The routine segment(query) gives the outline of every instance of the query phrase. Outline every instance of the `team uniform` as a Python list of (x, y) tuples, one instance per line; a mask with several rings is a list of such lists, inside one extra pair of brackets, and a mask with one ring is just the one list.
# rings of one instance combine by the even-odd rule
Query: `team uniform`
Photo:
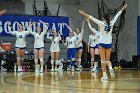
[[(44, 31), (39, 33), (31, 31), (31, 28), (29, 31), (34, 37), (35, 38), (34, 45), (34, 49), (38, 50), (38, 51), (42, 49), (44, 49), (44, 37), (46, 33), (48, 28), (46, 24), (45, 27), (45, 29), (43, 30)], [(38, 72), (40, 67), (39, 65), (35, 65), (35, 72)], [(39, 58), (40, 60), (40, 62), (44, 62), (43, 57), (43, 56)], [(41, 67), (40, 72), (41, 73), (43, 73), (43, 67)], [(38, 62), (38, 58), (33, 59), (36, 61), (34, 62)]]
[[(100, 32), (101, 36), (100, 34), (100, 40), (99, 44), (102, 48), (103, 47), (107, 49), (112, 47), (112, 33), (113, 27), (116, 21), (122, 12), (123, 11), (119, 11), (115, 17), (110, 21), (110, 26), (107, 25), (105, 21), (101, 21), (91, 16), (89, 18), (97, 24), (98, 24), (100, 28)], [(107, 33), (108, 29), (110, 29), (109, 33), (108, 31)]]
[(67, 46), (67, 57), (69, 69), (68, 67), (69, 70), (71, 68), (70, 63), (71, 59), (72, 61), (72, 65), (71, 63), (72, 67), (72, 70), (74, 70), (75, 62), (76, 53), (76, 49), (78, 44), (77, 45), (77, 40), (75, 36), (71, 37), (66, 37), (66, 41), (65, 45)]
[[(93, 62), (99, 62), (100, 56), (99, 58), (99, 54), (96, 54), (96, 50), (94, 49), (99, 49), (100, 36), (100, 32), (95, 30), (96, 29), (92, 28), (90, 23), (88, 20), (88, 25), (90, 29), (94, 34), (95, 35), (90, 35), (89, 38), (89, 45), (91, 49), (92, 47), (95, 51), (95, 53), (94, 58), (91, 58), (91, 62), (95, 61)], [(95, 67), (91, 66), (91, 71), (93, 72), (94, 71), (98, 71), (98, 65), (94, 65), (94, 66)]]
[(26, 36), (30, 33), (27, 31), (23, 31), (21, 32), (17, 31), (13, 31), (9, 30), (9, 33), (16, 36), (17, 40), (16, 38), (15, 48), (25, 49), (26, 47), (26, 38), (25, 40)]
[(45, 27), (46, 29), (41, 33), (40, 34), (35, 32), (32, 32), (30, 29), (29, 32), (34, 36), (35, 40), (34, 45), (34, 49), (40, 50), (40, 49), (44, 48), (44, 37), (47, 31), (48, 27), (46, 25)]
[[(119, 11), (114, 18), (110, 21), (110, 25), (108, 25), (105, 21), (101, 21), (91, 16), (89, 18), (97, 24), (99, 25), (100, 29), (100, 34), (101, 32), (100, 39), (99, 45), (104, 48), (107, 49), (111, 48), (112, 46), (112, 33), (113, 27), (116, 21), (120, 15), (121, 15), (122, 11)], [(113, 66), (109, 67), (109, 72), (110, 70), (111, 77), (115, 77), (114, 70), (113, 71), (112, 67)], [(103, 78), (102, 76), (101, 80), (107, 80), (108, 79), (107, 75), (104, 75), (107, 73), (103, 73)], [(106, 62), (111, 62), (108, 60), (104, 60), (106, 61), (101, 60), (101, 63)]]
[[(52, 37), (54, 36), (49, 36), (49, 34), (47, 34), (47, 38), (51, 40), (52, 41), (51, 44), (50, 51), (53, 52), (60, 52), (59, 42), (61, 39), (61, 38), (60, 34), (57, 34), (59, 35), (54, 38)], [(60, 66), (62, 68), (63, 63), (62, 65), (61, 62), (57, 59), (55, 60), (55, 64), (56, 64), (54, 68), (54, 59), (51, 59), (52, 68), (51, 71), (59, 71), (63, 69), (60, 69)], [(58, 67), (57, 69), (57, 65), (59, 65), (59, 69)]]
[[(95, 42), (93, 42), (97, 45), (95, 47), (94, 45), (94, 49), (97, 48), (99, 48), (100, 38), (100, 32), (95, 30), (96, 29), (92, 28), (90, 22), (88, 20), (88, 25), (90, 29), (94, 34)], [(93, 46), (93, 44), (91, 45)]]
[[(84, 30), (83, 28), (81, 29), (81, 33), (77, 34), (74, 32), (74, 35), (75, 36), (78, 43), (79, 43), (77, 47), (76, 50), (83, 49), (83, 45), (81, 41), (82, 41)], [(80, 42), (80, 43), (79, 43)]]
[(91, 47), (89, 48), (93, 48), (95, 51), (96, 45), (96, 35), (90, 35), (89, 38), (88, 45)]
[[(25, 40), (26, 36), (30, 33), (27, 31), (21, 31), (23, 32), (15, 31), (11, 31), (10, 28), (12, 27), (8, 26), (9, 33), (16, 36), (16, 39), (15, 48), (24, 49), (26, 49), (26, 38)], [(18, 66), (18, 68), (17, 72), (22, 72), (23, 70), (22, 71), (22, 66)], [(22, 57), (17, 57), (17, 60), (24, 61), (24, 58)]]
[(59, 52), (60, 51), (59, 42), (61, 40), (61, 36), (59, 34), (58, 36), (54, 38), (54, 41), (52, 36), (51, 35), (50, 37), (48, 33), (47, 35), (47, 38), (51, 40), (52, 41), (50, 49), (51, 52)]

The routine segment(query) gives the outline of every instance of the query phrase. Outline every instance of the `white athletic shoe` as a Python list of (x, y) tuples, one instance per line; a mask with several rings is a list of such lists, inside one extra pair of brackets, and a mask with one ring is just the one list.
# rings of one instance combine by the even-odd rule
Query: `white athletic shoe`
[(98, 70), (97, 66), (96, 68), (95, 66), (92, 70), (91, 68), (91, 72), (97, 72)]
[(108, 80), (108, 76), (103, 76), (101, 79), (101, 81), (105, 81)]
[(74, 70), (79, 71), (83, 70), (79, 68), (81, 67), (78, 67)]
[(70, 70), (73, 72), (76, 70), (73, 68)]
[(35, 69), (35, 72), (38, 73), (40, 71), (37, 69)]
[(82, 65), (80, 65), (80, 69), (83, 69)]
[(59, 70), (56, 68), (53, 70), (56, 72)]
[(67, 71), (71, 71), (71, 66), (68, 66), (67, 69)]
[(54, 72), (54, 69), (49, 70), (52, 72)]
[(111, 78), (115, 78), (115, 74), (113, 69), (111, 70), (109, 70), (111, 77)]
[(92, 65), (90, 68), (90, 72), (93, 68), (93, 67)]
[(23, 72), (23, 69), (21, 67), (20, 72)]
[(17, 72), (21, 72), (20, 68), (19, 70), (18, 68)]
[(74, 69), (73, 65), (71, 71), (74, 72), (75, 71), (75, 67)]
[(39, 69), (41, 70), (38, 72), (43, 73), (43, 69)]
[(58, 71), (62, 71), (63, 67), (63, 64), (61, 62), (58, 68)]
[(2, 67), (4, 66), (1, 66), (1, 71), (5, 72), (6, 71), (8, 70)]
[(38, 65), (35, 65), (35, 72), (39, 72), (40, 67), (39, 63)]

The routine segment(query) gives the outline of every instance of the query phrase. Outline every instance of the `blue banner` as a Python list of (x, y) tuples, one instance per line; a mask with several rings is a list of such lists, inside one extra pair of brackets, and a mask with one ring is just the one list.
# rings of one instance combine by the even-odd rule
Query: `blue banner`
[(39, 26), (42, 28), (42, 32), (44, 28), (44, 26), (38, 21), (41, 20), (47, 23), (48, 27), (49, 27), (48, 29), (50, 32), (54, 30), (58, 32), (58, 30), (60, 34), (64, 37), (66, 37), (68, 34), (68, 30), (64, 23), (69, 24), (69, 18), (67, 17), (58, 17), (52, 16), (54, 17), (50, 16), (51, 17), (45, 16), (37, 16), (21, 15), (1, 15), (0, 18), (0, 36), (8, 36), (10, 35), (8, 29), (8, 21), (10, 22), (12, 29), (10, 30), (15, 31), (19, 30), (18, 29), (18, 25), (20, 22), (23, 26), (23, 31), (28, 31), (29, 27), (30, 18), (31, 20), (36, 22), (35, 26), (34, 24), (32, 30), (35, 31), (36, 31), (36, 27)]

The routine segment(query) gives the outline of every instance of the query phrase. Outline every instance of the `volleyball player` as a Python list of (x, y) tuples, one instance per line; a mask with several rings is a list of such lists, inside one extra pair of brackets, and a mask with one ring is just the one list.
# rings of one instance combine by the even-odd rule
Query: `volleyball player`
[[(90, 19), (87, 19), (88, 25), (93, 34), (89, 36), (88, 49), (89, 52), (90, 50), (91, 58), (91, 72), (97, 72), (98, 70), (98, 63), (100, 58), (99, 55), (99, 35), (100, 37), (99, 31), (97, 31), (93, 28), (92, 28), (90, 23), (89, 20)], [(93, 66), (94, 64), (94, 68)]]
[(17, 72), (22, 72), (22, 67), (24, 59), (24, 55), (26, 47), (26, 39), (25, 41), (26, 36), (30, 33), (27, 31), (23, 31), (23, 26), (20, 22), (20, 24), (18, 24), (18, 31), (10, 31), (12, 30), (10, 26), (10, 22), (8, 22), (8, 27), (9, 33), (16, 36), (16, 41), (15, 46), (17, 61), (18, 68)]
[[(47, 38), (51, 40), (51, 45), (50, 49), (51, 55), (51, 63), (52, 67), (51, 71), (58, 71), (57, 66), (59, 65), (60, 67), (60, 64), (62, 65), (64, 64), (61, 64), (59, 60), (59, 54), (60, 50), (59, 46), (59, 42), (61, 39), (60, 33), (59, 35), (56, 31), (53, 31), (53, 35), (51, 37), (49, 32), (47, 35)], [(57, 58), (56, 59), (56, 60), (53, 59)], [(55, 61), (55, 65), (54, 63)]]
[[(81, 70), (82, 66), (81, 65), (81, 58), (83, 50), (83, 46), (82, 41), (84, 30), (84, 26), (85, 20), (83, 20), (81, 29), (79, 28), (76, 29), (76, 32), (73, 32), (75, 37), (76, 37), (78, 43), (78, 47), (76, 49), (76, 56), (77, 68), (76, 69), (77, 71)], [(66, 25), (68, 29), (72, 31), (72, 29), (67, 25)]]
[[(33, 35), (35, 39), (34, 46), (34, 56), (35, 68), (35, 72), (38, 72), (43, 73), (44, 59), (44, 37), (48, 29), (48, 27), (45, 22), (44, 22), (40, 20), (39, 19), (40, 23), (42, 23), (45, 27), (45, 28), (42, 33), (41, 30), (40, 26), (37, 26), (36, 28), (36, 32), (31, 31), (32, 24), (33, 25), (36, 23), (34, 22), (31, 23), (30, 21), (30, 27), (28, 28), (30, 28), (29, 32)], [(40, 60), (41, 67), (39, 70), (38, 59)]]
[[(69, 31), (70, 29), (69, 34), (69, 35), (70, 36), (66, 37), (66, 42), (65, 44), (63, 39), (62, 41), (63, 43), (67, 48), (67, 63), (68, 67), (67, 70), (70, 70), (75, 71), (74, 66), (75, 68), (75, 63), (76, 59), (75, 61), (76, 55), (76, 50), (77, 46), (78, 46), (76, 37), (75, 37), (73, 32), (70, 28)], [(66, 23), (65, 25), (68, 27)]]
[(127, 5), (126, 3), (123, 7), (116, 15), (111, 21), (110, 18), (109, 14), (104, 14), (103, 17), (103, 21), (99, 20), (88, 14), (83, 11), (79, 10), (80, 14), (86, 17), (87, 18), (88, 18), (93, 21), (97, 24), (99, 25), (101, 34), (100, 42), (99, 46), (100, 44), (99, 50), (100, 48), (101, 66), (102, 64), (103, 78), (102, 76), (101, 80), (108, 80), (108, 77), (106, 73), (106, 64), (108, 64), (110, 73), (112, 78), (116, 77), (115, 76), (113, 68), (112, 70), (112, 65), (110, 61), (110, 57), (112, 44), (112, 33), (113, 27), (116, 21), (121, 14), (124, 9), (126, 9)]

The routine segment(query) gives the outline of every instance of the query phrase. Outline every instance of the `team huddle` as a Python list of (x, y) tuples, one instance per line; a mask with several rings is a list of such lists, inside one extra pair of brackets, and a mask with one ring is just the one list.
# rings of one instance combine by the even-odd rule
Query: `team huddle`
[[(110, 18), (109, 14), (105, 13), (103, 16), (103, 21), (97, 19), (90, 15), (86, 13), (82, 10), (79, 10), (79, 13), (83, 16), (85, 17), (83, 21), (82, 26), (81, 28), (77, 28), (76, 31), (73, 31), (67, 24), (63, 24), (68, 28), (69, 32), (68, 38), (67, 36), (66, 39), (62, 38), (59, 32), (60, 31), (52, 31), (54, 35), (50, 35), (50, 32), (48, 31), (48, 27), (46, 23), (40, 20), (38, 21), (41, 23), (45, 26), (45, 30), (41, 31), (41, 27), (39, 26), (36, 27), (36, 32), (32, 31), (32, 26), (36, 23), (30, 21), (29, 27), (29, 31), (23, 31), (23, 25), (21, 24), (18, 25), (18, 31), (11, 31), (10, 21), (8, 24), (9, 33), (16, 36), (15, 51), (16, 51), (17, 63), (18, 67), (17, 72), (22, 72), (22, 67), (24, 59), (24, 54), (26, 47), (26, 39), (25, 41), (26, 36), (30, 34), (34, 36), (35, 41), (34, 42), (34, 56), (35, 68), (35, 72), (38, 72), (43, 73), (44, 60), (44, 39), (46, 34), (47, 34), (46, 38), (50, 40), (51, 40), (50, 53), (51, 57), (51, 61), (52, 69), (49, 71), (57, 71), (62, 70), (62, 65), (63, 65), (59, 60), (59, 54), (60, 50), (59, 43), (61, 40), (62, 42), (67, 48), (67, 70), (74, 71), (80, 71), (82, 70), (81, 63), (81, 58), (83, 50), (83, 43), (82, 45), (83, 34), (86, 33), (84, 27), (86, 21), (92, 33), (89, 37), (88, 44), (88, 51), (90, 52), (91, 56), (91, 72), (97, 72), (98, 68), (98, 62), (101, 61), (101, 65), (103, 74), (103, 78), (102, 76), (101, 80), (108, 80), (108, 77), (106, 71), (106, 64), (109, 68), (109, 71), (112, 79), (113, 78), (115, 77), (114, 71), (112, 67), (112, 63), (110, 62), (110, 58), (112, 43), (112, 33), (113, 27), (115, 23), (121, 14), (127, 6), (127, 4), (125, 4), (119, 12), (115, 15), (113, 19)], [(91, 26), (90, 21), (92, 21), (96, 24), (98, 25), (98, 29), (95, 29), (95, 28)], [(38, 61), (40, 61), (40, 65), (39, 66)], [(5, 12), (1, 12), (0, 14), (2, 14)], [(76, 67), (75, 69), (75, 65), (77, 65)]]

